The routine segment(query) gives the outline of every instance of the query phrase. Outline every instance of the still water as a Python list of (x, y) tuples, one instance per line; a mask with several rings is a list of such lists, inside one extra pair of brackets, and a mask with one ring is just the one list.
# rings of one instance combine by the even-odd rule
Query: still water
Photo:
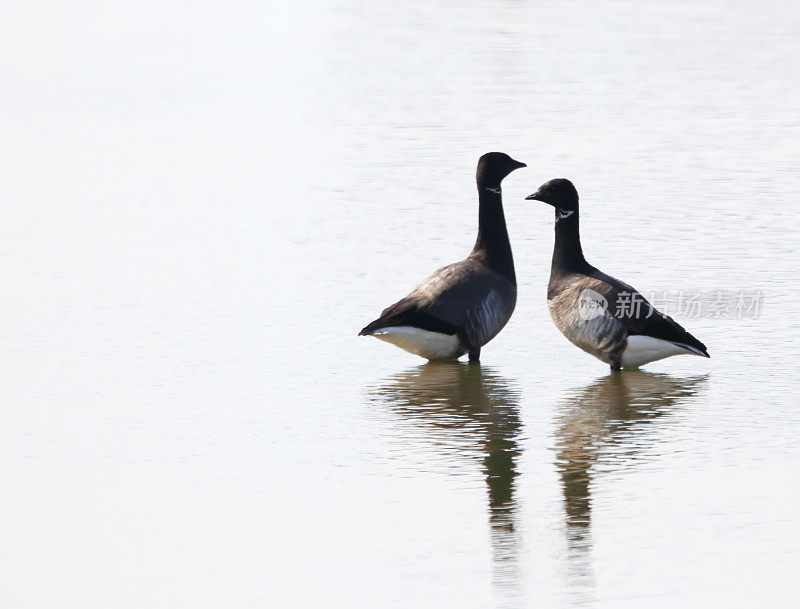
[[(3, 223), (0, 227), (0, 261), (4, 285), (2, 374), (0, 604), (5, 607), (614, 607), (793, 607), (800, 559), (800, 425), (797, 170), (800, 10), (790, 2), (356, 2), (320, 0), (285, 4), (156, 2), (8, 7), (0, 28)], [(739, 317), (713, 309), (674, 316), (709, 347), (713, 359), (672, 358), (620, 375), (571, 346), (552, 325), (544, 303), (552, 238), (552, 210), (523, 198), (552, 177), (569, 177), (581, 193), (584, 249), (590, 262), (646, 292), (761, 294), (757, 312)], [(431, 364), (356, 332), (435, 268), (466, 256), (476, 231), (475, 162), (489, 150), (502, 150), (529, 164), (504, 181), (504, 199), (519, 281), (518, 308), (505, 330), (483, 350), (481, 365)]]

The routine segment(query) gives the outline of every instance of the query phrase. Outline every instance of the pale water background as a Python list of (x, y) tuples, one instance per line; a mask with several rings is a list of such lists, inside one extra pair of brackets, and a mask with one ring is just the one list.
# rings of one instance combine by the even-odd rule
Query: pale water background
[[(800, 462), (798, 141), (800, 137), (800, 11), (794, 2), (198, 2), (9, 3), (0, 22), (2, 350), (0, 449), (0, 605), (11, 608), (336, 607), (793, 607), (800, 566)], [(590, 261), (644, 290), (762, 290), (758, 319), (679, 319), (710, 348), (713, 359), (673, 358), (621, 376), (574, 348), (552, 327), (544, 301), (552, 237), (552, 210), (522, 198), (551, 177), (570, 177), (582, 193), (584, 246)], [(502, 150), (530, 165), (505, 180), (504, 198), (520, 284), (517, 311), (504, 332), (484, 349), (482, 367), (432, 366), (374, 339), (356, 339), (357, 330), (437, 267), (464, 257), (473, 243), (476, 224), (475, 161), (489, 150)]]

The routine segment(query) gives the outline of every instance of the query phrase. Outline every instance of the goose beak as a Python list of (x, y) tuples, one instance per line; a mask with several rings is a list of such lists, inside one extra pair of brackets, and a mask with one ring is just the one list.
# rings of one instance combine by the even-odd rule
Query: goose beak
[(514, 169), (525, 168), (528, 166), (525, 163), (517, 161), (515, 161), (516, 165)]
[(540, 194), (541, 193), (537, 190), (536, 192), (526, 197), (525, 200), (534, 200), (543, 201), (539, 198)]

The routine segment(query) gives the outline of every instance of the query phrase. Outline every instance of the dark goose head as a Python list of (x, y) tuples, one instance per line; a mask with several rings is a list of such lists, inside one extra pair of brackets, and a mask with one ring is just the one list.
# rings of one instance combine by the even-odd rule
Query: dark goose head
[(572, 183), (566, 179), (559, 178), (551, 180), (541, 185), (537, 191), (525, 198), (528, 200), (537, 200), (551, 205), (558, 210), (565, 211), (578, 211), (578, 194), (576, 189)]
[(579, 200), (577, 191), (573, 184), (567, 179), (560, 178), (551, 180), (542, 184), (536, 192), (528, 196), (525, 200), (538, 200), (553, 206), (555, 213), (555, 241), (551, 269), (551, 284), (554, 276), (563, 271), (574, 272), (588, 272), (592, 267), (588, 264), (583, 256), (579, 233)]
[(497, 152), (490, 152), (480, 157), (477, 168), (476, 178), (478, 187), (499, 188), (502, 181), (506, 176), (516, 169), (526, 167), (526, 164), (515, 160), (505, 153)]
[(513, 259), (503, 210), (500, 184), (507, 175), (516, 169), (526, 167), (526, 164), (513, 159), (505, 153), (489, 152), (480, 157), (477, 168), (476, 177), (479, 196), (479, 228), (476, 242), (471, 257), (483, 259), (489, 268), (503, 276), (516, 287)]

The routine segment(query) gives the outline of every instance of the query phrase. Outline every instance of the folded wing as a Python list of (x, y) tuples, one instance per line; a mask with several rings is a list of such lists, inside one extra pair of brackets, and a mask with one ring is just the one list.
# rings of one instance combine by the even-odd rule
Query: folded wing
[(630, 336), (636, 335), (647, 336), (673, 343), (705, 357), (710, 357), (704, 344), (688, 332), (671, 317), (655, 309), (647, 299), (631, 286), (597, 270), (592, 276), (600, 281), (597, 289), (607, 299), (609, 309), (619, 321)]
[(418, 286), (407, 296), (384, 310), (380, 317), (361, 330), (360, 335), (369, 335), (382, 328), (397, 326), (409, 326), (444, 334), (453, 335), (475, 325), (476, 312), (482, 311), (494, 301), (492, 293), (498, 294), (513, 291), (515, 295), (515, 288), (508, 281), (488, 270), (476, 260), (469, 258), (463, 261), (449, 265), (438, 270)]

